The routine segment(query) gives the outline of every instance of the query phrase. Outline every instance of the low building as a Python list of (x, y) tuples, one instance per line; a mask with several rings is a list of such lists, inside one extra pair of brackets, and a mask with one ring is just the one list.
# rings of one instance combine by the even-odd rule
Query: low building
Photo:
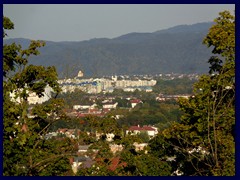
[(111, 104), (109, 101), (108, 103), (104, 103), (103, 105), (103, 109), (116, 109), (116, 108), (118, 104), (117, 102), (115, 103), (111, 102)]
[[(27, 100), (29, 104), (42, 104), (42, 103), (47, 101), (51, 98), (51, 94), (53, 91), (53, 89), (49, 86), (47, 85), (44, 90), (43, 95), (44, 96), (40, 97), (34, 92), (31, 92), (27, 90), (26, 93), (27, 91), (28, 96)], [(19, 103), (23, 100), (18, 97), (16, 92), (18, 91), (21, 92), (22, 90), (23, 89), (18, 89), (18, 90), (12, 93), (10, 93), (10, 97), (13, 102)]]
[(90, 145), (79, 145), (78, 148), (78, 153), (86, 153)]
[(172, 95), (164, 95), (162, 94), (157, 97), (156, 98), (157, 101), (161, 101), (172, 100), (176, 100), (180, 98), (185, 98), (187, 99), (192, 96), (188, 94), (184, 94)]
[(137, 99), (134, 99), (130, 100), (130, 101), (132, 109), (133, 108), (138, 104), (143, 103), (141, 100)]
[[(135, 148), (136, 151), (140, 151), (145, 149), (144, 148), (148, 146), (148, 143), (140, 143), (134, 142), (133, 144)], [(147, 153), (147, 151), (144, 152)]]
[(127, 130), (126, 131), (127, 136), (128, 134), (131, 135), (136, 135), (141, 133), (142, 132), (146, 132), (150, 138), (152, 138), (158, 134), (158, 129), (156, 127), (150, 126), (146, 126), (140, 127), (139, 125), (137, 126), (132, 126)]
[(107, 133), (106, 136), (106, 141), (110, 142), (114, 140), (112, 139), (116, 136), (112, 133)]
[(72, 169), (74, 173), (75, 174), (76, 174), (79, 168), (89, 168), (96, 162), (94, 161), (89, 157), (87, 156), (80, 156), (78, 157), (74, 157), (70, 158), (70, 163), (72, 167)]
[(98, 106), (96, 105), (98, 104), (91, 104), (93, 105), (90, 104), (88, 105), (74, 105), (73, 108), (75, 110), (81, 109), (79, 110), (88, 109), (92, 109)]
[(110, 144), (109, 146), (112, 153), (113, 151), (113, 155), (114, 154), (119, 151), (122, 151), (123, 149), (123, 145), (119, 144), (121, 145), (113, 144)]

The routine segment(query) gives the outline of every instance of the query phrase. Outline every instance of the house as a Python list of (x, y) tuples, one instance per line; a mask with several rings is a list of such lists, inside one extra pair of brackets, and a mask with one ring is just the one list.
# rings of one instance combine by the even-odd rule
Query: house
[[(113, 171), (114, 171), (118, 168), (122, 167), (126, 167), (127, 165), (127, 163), (122, 161), (120, 158), (121, 157), (114, 157), (110, 159), (109, 160), (109, 164), (108, 162), (109, 166), (107, 168), (108, 170)], [(98, 162), (103, 162), (104, 160), (104, 158), (96, 158), (95, 161)]]
[(120, 157), (115, 157), (111, 159), (111, 162), (109, 167), (107, 168), (111, 171), (115, 171), (118, 167), (126, 167), (127, 165), (127, 163), (125, 162), (121, 162)]
[(160, 94), (157, 98), (156, 96), (156, 101), (161, 101), (172, 100), (176, 100), (180, 98), (183, 98), (187, 99), (192, 96), (188, 94), (184, 94), (172, 95), (166, 95)]
[(78, 152), (81, 153), (86, 153), (90, 145), (79, 145), (78, 148)]
[(103, 117), (105, 115), (105, 111), (101, 110), (103, 109), (92, 108), (87, 110), (79, 112), (76, 113), (76, 117), (83, 118), (81, 117), (91, 116), (89, 115), (94, 116)]
[(106, 136), (106, 141), (110, 142), (114, 140), (112, 139), (116, 136), (112, 133), (107, 133)]
[(143, 102), (142, 101), (138, 99), (133, 99), (131, 100), (130, 101), (132, 109), (133, 108), (138, 104)]
[[(144, 150), (145, 147), (149, 145), (146, 143), (140, 143), (134, 142), (133, 145), (135, 146), (135, 150), (138, 151)], [(144, 152), (147, 153), (147, 151)]]
[(144, 131), (148, 131), (147, 132), (151, 139), (152, 136), (153, 137), (158, 134), (158, 128), (157, 128), (153, 126), (148, 126), (144, 125), (143, 127)]
[(116, 109), (116, 108), (118, 104), (118, 102), (115, 103), (111, 102), (106, 102), (108, 103), (103, 103), (103, 109)]
[[(107, 133), (105, 134), (106, 136), (106, 141), (110, 142), (114, 140), (112, 139), (116, 136), (112, 133)], [(96, 132), (96, 139), (99, 140), (104, 134), (104, 133), (100, 133)]]
[[(44, 90), (43, 95), (44, 96), (40, 97), (34, 92), (27, 90), (26, 91), (27, 95), (28, 94), (27, 100), (29, 104), (42, 104), (42, 103), (47, 101), (51, 98), (51, 94), (53, 91), (53, 89), (49, 86), (47, 85)], [(10, 99), (11, 101), (16, 103), (20, 103), (23, 99), (19, 97), (17, 92), (21, 92), (24, 90), (21, 88), (19, 89), (17, 89), (10, 93), (10, 97), (12, 99)]]
[(67, 128), (62, 128), (64, 129), (58, 129), (57, 132), (61, 134), (65, 134), (68, 130)]
[(70, 163), (72, 167), (73, 172), (76, 174), (79, 168), (89, 168), (95, 163), (90, 157), (86, 156), (79, 156), (77, 157), (73, 157), (69, 159), (70, 161)]
[(76, 139), (79, 134), (80, 134), (80, 130), (78, 129), (70, 129), (65, 128), (61, 129), (58, 129), (57, 132), (59, 134), (65, 135), (66, 137)]
[(78, 110), (79, 109), (83, 110), (84, 109), (92, 109), (98, 106), (96, 105), (98, 104), (94, 104), (90, 105), (75, 105), (74, 104), (73, 109)]
[(140, 127), (139, 125), (137, 126), (131, 126), (127, 131), (126, 129), (126, 134), (135, 135), (140, 134), (142, 132), (147, 132), (147, 133), (149, 136), (151, 138), (157, 135), (158, 133), (158, 129), (156, 127), (150, 126), (146, 126)]
[(122, 151), (123, 149), (123, 145), (119, 144), (121, 145), (113, 144), (109, 144), (109, 145), (111, 152), (113, 152), (114, 155), (117, 151)]

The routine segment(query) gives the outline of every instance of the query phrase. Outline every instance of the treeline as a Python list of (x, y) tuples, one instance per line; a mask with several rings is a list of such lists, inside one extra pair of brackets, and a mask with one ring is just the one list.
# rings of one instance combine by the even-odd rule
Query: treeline
[(160, 129), (161, 130), (168, 127), (172, 122), (178, 122), (180, 118), (181, 114), (181, 110), (180, 112), (179, 107), (175, 101), (171, 101), (163, 102), (160, 103), (155, 101), (146, 101), (141, 104), (139, 104), (133, 109), (125, 114), (124, 117), (120, 118), (118, 121), (120, 124), (128, 126), (139, 125), (143, 126), (144, 125), (154, 125)]
[(178, 78), (171, 80), (164, 80), (159, 78), (158, 80), (157, 78), (157, 84), (153, 87), (153, 91), (157, 93), (157, 92), (163, 94), (169, 95), (180, 94), (192, 94), (193, 86), (194, 83), (198, 81), (194, 79), (190, 79), (185, 77), (183, 78)]
[[(106, 117), (112, 117), (121, 116), (116, 120), (120, 128), (139, 125), (141, 126), (146, 125), (153, 125), (159, 128), (160, 131), (170, 126), (174, 122), (179, 122), (180, 118), (182, 114), (176, 101), (158, 102), (149, 100), (139, 104), (134, 108), (132, 110), (124, 108), (125, 109), (119, 108), (113, 110), (106, 115)], [(51, 126), (51, 131), (55, 131), (60, 128), (78, 129), (83, 130), (90, 130), (89, 124), (88, 120), (93, 116), (89, 116), (84, 118), (70, 117), (60, 120), (56, 122)], [(102, 118), (93, 117), (101, 121)]]

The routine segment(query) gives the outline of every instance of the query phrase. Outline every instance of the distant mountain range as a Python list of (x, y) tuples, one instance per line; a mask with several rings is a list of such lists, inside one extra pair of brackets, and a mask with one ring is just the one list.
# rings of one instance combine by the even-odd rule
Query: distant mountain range
[[(202, 44), (203, 39), (214, 22), (206, 22), (189, 25), (181, 25), (151, 33), (129, 33), (113, 39), (103, 38), (97, 38), (86, 41), (72, 42), (58, 42), (46, 41), (46, 46), (39, 49), (41, 54), (37, 56), (32, 56), (29, 62), (34, 65), (55, 66), (59, 74), (59, 78), (76, 76), (79, 70), (82, 70), (87, 77), (92, 76), (115, 75), (126, 74), (130, 75), (139, 74), (179, 73), (207, 73), (209, 66), (207, 62), (211, 54), (211, 49)], [(5, 39), (3, 43), (10, 43), (15, 42), (25, 48), (29, 45), (30, 39), (15, 38), (17, 39)]]

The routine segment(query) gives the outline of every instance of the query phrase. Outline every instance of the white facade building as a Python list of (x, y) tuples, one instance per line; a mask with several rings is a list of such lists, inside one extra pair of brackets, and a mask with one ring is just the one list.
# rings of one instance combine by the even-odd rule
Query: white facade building
[[(51, 94), (53, 91), (53, 89), (49, 86), (48, 85), (45, 89), (44, 93), (43, 91), (43, 95), (42, 97), (38, 97), (38, 95), (36, 93), (27, 91), (27, 92), (29, 95), (29, 97), (27, 99), (28, 103), (31, 104), (41, 104), (46, 101), (47, 101), (51, 98)], [(15, 102), (20, 103), (21, 101), (19, 97), (16, 98), (16, 94), (14, 93), (10, 93), (10, 96), (13, 102)]]

